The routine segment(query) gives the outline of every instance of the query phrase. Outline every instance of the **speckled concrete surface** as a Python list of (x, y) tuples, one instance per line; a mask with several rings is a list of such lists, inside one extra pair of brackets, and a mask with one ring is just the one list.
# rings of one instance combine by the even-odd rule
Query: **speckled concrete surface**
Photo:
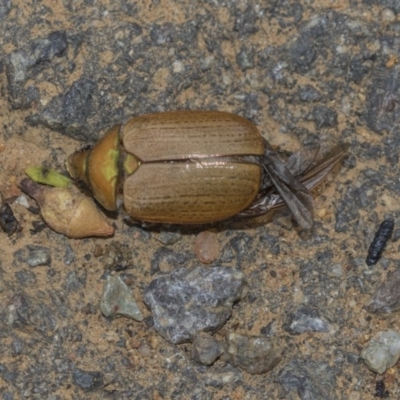
[[(369, 370), (359, 356), (366, 343), (381, 330), (400, 331), (398, 310), (372, 312), (366, 309), (377, 289), (399, 268), (398, 242), (390, 240), (380, 261), (371, 267), (365, 263), (368, 247), (381, 221), (390, 216), (395, 219), (395, 239), (399, 216), (400, 187), (398, 157), (400, 141), (399, 4), (395, 0), (331, 1), (244, 1), (206, 0), (201, 2), (164, 0), (142, 1), (77, 0), (29, 2), (17, 0), (1, 0), (0, 5), (0, 121), (0, 189), (3, 200), (8, 200), (23, 230), (9, 237), (0, 231), (0, 392), (4, 399), (298, 399), (373, 399), (377, 389), (394, 399), (400, 397), (399, 374), (396, 364), (381, 376)], [(341, 141), (351, 144), (348, 157), (315, 196), (315, 226), (312, 232), (300, 232), (284, 209), (267, 218), (168, 232), (167, 228), (129, 226), (119, 217), (115, 218), (116, 234), (112, 239), (71, 240), (33, 223), (41, 217), (14, 200), (21, 194), (18, 185), (27, 166), (41, 164), (64, 172), (64, 158), (83, 144), (99, 137), (107, 128), (132, 116), (170, 109), (217, 109), (243, 115), (255, 123), (269, 143), (291, 153), (304, 144), (320, 143), (327, 148)], [(202, 265), (195, 255), (196, 236), (205, 229), (215, 232), (220, 251), (212, 265), (240, 268), (248, 282), (249, 295), (234, 306), (230, 320), (214, 336), (221, 341), (229, 333), (275, 337), (284, 351), (282, 359), (269, 373), (251, 375), (222, 358), (207, 368), (190, 359), (191, 344), (171, 345), (155, 332), (149, 310), (143, 302), (143, 291), (158, 273)], [(102, 317), (99, 306), (105, 280), (110, 271), (128, 282), (145, 317), (143, 322)], [(43, 266), (31, 267), (15, 252), (28, 246), (44, 246), (50, 257)], [(299, 332), (292, 325), (307, 318), (319, 321), (326, 330)]]

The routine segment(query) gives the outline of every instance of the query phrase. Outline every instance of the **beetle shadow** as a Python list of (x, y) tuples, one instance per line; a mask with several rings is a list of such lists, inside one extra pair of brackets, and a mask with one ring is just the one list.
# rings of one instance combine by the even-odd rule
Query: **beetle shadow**
[[(204, 224), (173, 224), (153, 223), (149, 223), (137, 220), (134, 220), (128, 216), (123, 217), (125, 225), (132, 227), (137, 227), (145, 230), (151, 233), (158, 233), (162, 232), (173, 233), (180, 232), (182, 236), (197, 235), (203, 231), (212, 230), (219, 233), (236, 230), (254, 230), (261, 227), (266, 226), (273, 222), (273, 218), (275, 214), (284, 212), (285, 217), (291, 213), (288, 210), (282, 209), (273, 210), (266, 214), (261, 216), (246, 217), (240, 218), (235, 218)], [(292, 217), (293, 225), (293, 229), (301, 229)]]

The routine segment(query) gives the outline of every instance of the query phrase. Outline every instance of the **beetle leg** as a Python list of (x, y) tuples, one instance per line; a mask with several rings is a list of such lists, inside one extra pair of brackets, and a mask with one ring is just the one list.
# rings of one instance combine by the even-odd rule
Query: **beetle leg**
[(322, 182), (327, 175), (337, 164), (342, 158), (348, 149), (348, 145), (342, 144), (337, 146), (329, 153), (319, 160), (320, 150), (319, 146), (314, 146), (298, 152), (289, 157), (288, 161), (285, 164), (266, 144), (265, 169), (267, 180), (271, 181), (273, 185), (264, 185), (259, 194), (250, 206), (235, 217), (248, 217), (262, 215), (273, 209), (286, 205), (290, 210), (301, 227), (309, 229), (312, 225), (312, 198), (310, 193), (316, 186)]

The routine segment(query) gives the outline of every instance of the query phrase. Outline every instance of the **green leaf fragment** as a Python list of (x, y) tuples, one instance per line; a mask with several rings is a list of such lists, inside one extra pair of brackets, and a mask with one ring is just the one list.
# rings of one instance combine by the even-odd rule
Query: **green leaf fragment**
[(54, 170), (45, 168), (41, 166), (37, 166), (33, 167), (29, 167), (24, 171), (29, 178), (38, 183), (45, 184), (51, 186), (57, 187), (66, 188), (72, 183), (72, 180)]

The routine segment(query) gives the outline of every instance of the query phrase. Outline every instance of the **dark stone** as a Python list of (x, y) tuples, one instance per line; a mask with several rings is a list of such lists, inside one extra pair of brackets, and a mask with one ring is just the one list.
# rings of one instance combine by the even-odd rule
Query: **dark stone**
[(78, 271), (72, 271), (67, 274), (65, 282), (62, 286), (66, 289), (65, 290), (74, 292), (79, 291), (85, 288), (86, 284), (87, 274), (86, 270), (82, 269)]
[(17, 337), (14, 337), (11, 343), (11, 348), (14, 355), (17, 355), (22, 354), (23, 349), (24, 347), (23, 343), (21, 339)]
[(48, 306), (36, 299), (23, 294), (16, 294), (9, 300), (9, 312), (8, 321), (14, 328), (25, 329), (28, 325), (32, 329), (41, 334), (46, 338), (52, 336), (56, 327), (56, 318), (52, 310)]
[(18, 377), (18, 376), (17, 372), (10, 372), (7, 367), (3, 364), (0, 364), (0, 375), (4, 381), (14, 386)]
[(274, 255), (278, 255), (280, 252), (280, 246), (279, 239), (277, 236), (271, 235), (266, 233), (260, 236), (260, 242), (263, 248), (267, 247), (270, 253)]
[(219, 357), (223, 354), (225, 347), (222, 343), (209, 334), (205, 332), (200, 332), (196, 334), (193, 342), (191, 350), (191, 358), (195, 361), (203, 365), (212, 365), (216, 360)]
[(11, 0), (0, 0), (0, 19), (3, 19), (9, 12), (11, 8)]
[(392, 273), (388, 274), (386, 281), (381, 284), (376, 291), (370, 303), (365, 308), (370, 312), (381, 314), (390, 313), (400, 310), (400, 270), (397, 270)]
[(249, 249), (253, 240), (253, 238), (249, 235), (245, 233), (241, 233), (232, 238), (229, 242), (230, 246), (235, 250), (238, 265), (240, 266), (243, 260), (249, 257)]
[(400, 95), (400, 70), (393, 68), (395, 69), (383, 69), (374, 71), (374, 76), (372, 77), (367, 96), (365, 109), (363, 116), (369, 128), (377, 133), (381, 133), (384, 131), (392, 132), (399, 128), (400, 120), (400, 108), (398, 104), (398, 99)]
[(32, 45), (31, 45), (29, 57), (33, 64), (38, 64), (44, 62), (49, 62), (55, 57), (62, 57), (65, 53), (67, 49), (68, 45), (66, 33), (63, 31), (56, 31), (49, 34), (46, 38), (33, 41)]
[(93, 104), (93, 96), (97, 88), (96, 82), (88, 78), (81, 78), (72, 85), (65, 93), (53, 98), (43, 111), (27, 120), (33, 125), (40, 123), (54, 130), (60, 131), (66, 135), (76, 139), (86, 138), (86, 140), (91, 138), (90, 132), (82, 132), (88, 119), (94, 113)]
[(77, 386), (87, 392), (90, 392), (100, 388), (103, 386), (103, 373), (96, 371), (85, 371), (74, 367), (72, 374), (72, 380), (73, 384)]
[(337, 112), (329, 107), (322, 105), (316, 106), (305, 119), (315, 121), (316, 125), (318, 129), (326, 127), (335, 127), (337, 124)]
[(320, 101), (323, 97), (321, 93), (311, 85), (307, 85), (300, 87), (300, 88), (298, 92), (300, 100), (304, 101), (305, 102), (316, 102)]
[(182, 264), (188, 261), (191, 256), (186, 253), (178, 253), (166, 247), (162, 247), (157, 250), (154, 254), (153, 258), (151, 262), (151, 275), (153, 275), (161, 271), (162, 271), (161, 264), (165, 263), (170, 266), (178, 264)]
[(227, 337), (227, 343), (228, 347), (227, 352), (231, 357), (232, 363), (251, 374), (261, 374), (269, 371), (277, 365), (281, 359), (283, 351), (276, 338), (269, 338), (265, 336), (251, 336), (241, 335), (234, 333), (229, 333)]
[(68, 266), (72, 264), (75, 258), (75, 253), (71, 246), (67, 245), (65, 247), (64, 263), (64, 264)]
[(238, 9), (235, 15), (234, 31), (238, 32), (240, 36), (250, 35), (255, 33), (259, 30), (256, 25), (257, 17), (255, 10), (253, 6), (249, 6), (243, 11)]
[(51, 260), (50, 249), (46, 247), (33, 245), (28, 245), (18, 250), (14, 254), (14, 259), (18, 262), (27, 264), (31, 267), (44, 266), (44, 265), (48, 266), (51, 265)]
[(336, 216), (335, 231), (339, 233), (340, 232), (345, 232), (349, 231), (352, 227), (354, 222), (359, 216), (359, 189), (352, 187), (348, 187), (344, 195), (340, 201), (336, 205)]
[(287, 394), (285, 397), (289, 397), (289, 392), (295, 391), (301, 400), (328, 399), (336, 399), (336, 394), (334, 391), (336, 387), (336, 378), (334, 369), (328, 363), (309, 360), (293, 359), (280, 371), (277, 381), (278, 383), (282, 384)]
[(254, 51), (246, 46), (243, 46), (240, 51), (237, 55), (236, 60), (241, 70), (244, 71), (248, 69), (254, 68), (254, 58), (255, 54)]
[(9, 55), (6, 61), (6, 68), (8, 84), (8, 89), (13, 108), (19, 108), (28, 107), (32, 101), (38, 99), (39, 94), (37, 89), (31, 89), (25, 90), (24, 85), (27, 80), (36, 75), (43, 68), (43, 64), (51, 61), (55, 57), (61, 57), (65, 55), (68, 45), (66, 33), (62, 31), (56, 31), (51, 33), (46, 37), (32, 41), (26, 50), (19, 50), (14, 52)]
[(36, 274), (32, 271), (23, 269), (15, 272), (15, 276), (21, 286), (25, 286), (26, 287), (35, 285), (37, 281), (36, 276)]
[(157, 45), (161, 45), (172, 41), (172, 37), (175, 30), (175, 28), (174, 24), (167, 22), (162, 25), (156, 24), (153, 25), (150, 31), (150, 37), (153, 42)]
[(301, 37), (293, 44), (289, 50), (289, 54), (296, 71), (300, 73), (304, 73), (308, 71), (312, 66), (317, 57), (317, 53), (313, 47), (313, 42), (309, 39), (305, 37)]

